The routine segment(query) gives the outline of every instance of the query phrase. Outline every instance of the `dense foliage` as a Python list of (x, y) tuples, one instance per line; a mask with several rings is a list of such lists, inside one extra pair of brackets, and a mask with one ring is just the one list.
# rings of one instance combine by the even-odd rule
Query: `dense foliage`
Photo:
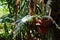
[[(47, 3), (47, 0), (43, 2), (41, 0), (38, 0), (36, 1), (36, 5), (34, 5), (35, 2), (31, 2), (32, 0), (17, 0), (17, 3), (16, 0), (0, 0), (0, 40), (19, 40), (20, 39), (20, 40), (39, 40), (39, 39), (42, 39), (42, 40), (56, 40), (54, 39), (54, 32), (53, 31), (55, 31), (53, 30), (54, 29), (54, 26), (53, 25), (55, 24), (52, 24), (52, 21), (49, 19), (48, 20), (47, 19), (42, 17), (43, 16), (45, 15), (45, 16), (50, 16), (50, 6), (49, 5), (50, 5), (50, 3)], [(34, 17), (32, 19), (29, 19), (31, 16), (30, 16), (32, 11), (32, 14)], [(23, 25), (20, 27), (20, 25)], [(53, 26), (52, 29), (51, 26)], [(18, 1), (20, 1), (19, 3)], [(27, 22), (26, 20), (28, 20)], [(25, 22), (24, 24), (23, 22)], [(33, 10), (31, 11), (31, 10)], [(25, 20), (23, 21), (23, 20)], [(15, 22), (17, 22), (15, 23)], [(50, 2), (50, 1), (49, 1)], [(42, 3), (41, 2), (42, 2)], [(32, 6), (31, 6), (32, 5)], [(36, 8), (35, 7), (36, 7)], [(35, 8), (35, 9), (34, 8)], [(27, 16), (26, 16), (27, 15)], [(29, 20), (28, 19), (29, 19)], [(22, 21), (22, 22), (21, 22)], [(26, 21), (26, 22), (25, 21)]]

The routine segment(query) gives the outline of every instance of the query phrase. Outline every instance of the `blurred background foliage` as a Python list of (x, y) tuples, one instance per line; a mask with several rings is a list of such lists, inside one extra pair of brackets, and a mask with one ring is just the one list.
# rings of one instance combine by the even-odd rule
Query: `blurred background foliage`
[[(11, 33), (12, 30), (14, 29), (14, 26), (11, 25), (11, 23), (13, 23), (14, 22), (14, 17), (16, 16), (14, 14), (15, 13), (15, 9), (17, 8), (15, 7), (16, 5), (15, 5), (15, 2), (16, 0), (0, 0), (0, 40), (13, 40), (13, 34), (9, 36), (9, 33)], [(18, 14), (17, 14), (17, 20), (18, 20), (29, 14), (29, 6), (30, 4), (29, 4), (30, 0), (20, 0), (19, 6), (18, 6)], [(27, 34), (27, 31), (28, 31), (28, 23), (26, 23), (21, 27), (21, 29), (20, 29), (19, 33), (17, 36), (14, 40), (18, 40), (19, 38), (20, 40), (22, 39), (25, 38), (24, 40), (27, 40), (28, 34)], [(37, 13), (36, 13), (38, 17), (42, 16), (42, 11), (41, 10), (42, 10), (41, 3), (40, 3), (40, 0), (37, 1)], [(53, 34), (54, 34), (53, 29), (50, 30), (46, 36), (45, 40), (47, 38), (49, 40), (50, 39), (50, 40), (53, 40), (52, 38), (54, 38), (54, 35)], [(33, 34), (30, 34), (34, 36), (39, 36), (39, 34), (36, 31)], [(47, 9), (45, 10), (45, 15), (48, 15), (48, 13), (49, 11), (48, 11), (49, 9)], [(41, 38), (44, 38), (44, 37), (41, 37)], [(48, 8), (47, 6), (46, 8)], [(51, 33), (49, 34), (49, 33)], [(50, 35), (48, 36), (48, 35)], [(34, 35), (33, 34), (34, 34)], [(49, 36), (50, 36), (50, 37)], [(47, 37), (48, 37), (48, 38)], [(43, 40), (44, 40), (44, 39)], [(55, 40), (55, 39), (54, 40)]]
[[(0, 40), (14, 40), (11, 38), (12, 36), (11, 37), (7, 35), (9, 35), (9, 33), (11, 33), (12, 29), (13, 31), (14, 26), (9, 25), (14, 22), (14, 18), (15, 8), (15, 0), (0, 0)], [(18, 20), (25, 16), (29, 13), (29, 0), (21, 0), (20, 5), (19, 3), (18, 16), (17, 20)], [(27, 28), (25, 27), (27, 25), (23, 25), (25, 26), (23, 27), (20, 32), (25, 32), (23, 33), (27, 32)], [(22, 31), (23, 28), (24, 30)]]

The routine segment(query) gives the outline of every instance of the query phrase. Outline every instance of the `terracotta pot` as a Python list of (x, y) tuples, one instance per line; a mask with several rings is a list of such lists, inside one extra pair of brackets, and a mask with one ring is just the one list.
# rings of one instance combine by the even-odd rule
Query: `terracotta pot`
[(36, 21), (36, 23), (38, 34), (39, 32), (42, 36), (43, 35), (47, 34), (48, 31), (51, 26), (52, 21), (49, 19), (40, 19)]

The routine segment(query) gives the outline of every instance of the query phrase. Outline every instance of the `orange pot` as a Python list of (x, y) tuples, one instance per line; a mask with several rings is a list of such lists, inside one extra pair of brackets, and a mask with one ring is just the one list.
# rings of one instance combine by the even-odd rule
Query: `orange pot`
[(43, 35), (47, 34), (48, 31), (51, 26), (52, 21), (49, 19), (41, 19), (43, 20), (40, 19), (36, 21), (36, 23), (38, 34), (39, 32), (42, 36)]

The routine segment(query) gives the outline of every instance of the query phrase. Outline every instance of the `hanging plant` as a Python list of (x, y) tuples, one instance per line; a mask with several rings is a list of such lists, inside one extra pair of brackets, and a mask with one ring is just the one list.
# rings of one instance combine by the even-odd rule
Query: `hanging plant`
[(49, 29), (50, 29), (52, 22), (50, 19), (42, 18), (44, 19), (40, 19), (36, 20), (36, 24), (38, 33), (41, 33), (39, 34), (43, 35), (47, 34)]

